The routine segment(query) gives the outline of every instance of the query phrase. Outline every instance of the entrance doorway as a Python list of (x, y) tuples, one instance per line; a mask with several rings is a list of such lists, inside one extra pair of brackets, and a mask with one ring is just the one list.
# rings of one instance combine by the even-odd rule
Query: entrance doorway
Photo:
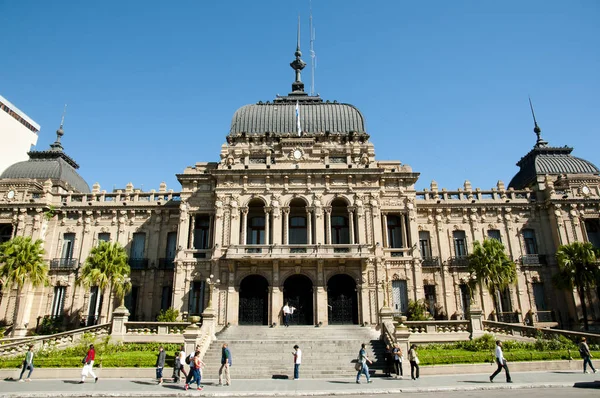
[(251, 275), (244, 278), (240, 284), (239, 293), (239, 325), (268, 325), (268, 281), (263, 277), (259, 275)]
[(344, 274), (338, 274), (329, 279), (327, 286), (328, 300), (328, 324), (358, 324), (358, 307), (356, 287), (356, 283), (354, 279), (348, 275)]
[(294, 275), (287, 278), (283, 285), (284, 303), (289, 303), (290, 307), (295, 307), (289, 323), (292, 325), (313, 325), (313, 288), (312, 281), (307, 277), (303, 275)]

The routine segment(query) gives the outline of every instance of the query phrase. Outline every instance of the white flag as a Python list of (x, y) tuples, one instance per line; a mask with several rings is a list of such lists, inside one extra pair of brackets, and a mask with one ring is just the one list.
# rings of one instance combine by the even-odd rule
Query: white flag
[(299, 102), (297, 101), (295, 110), (296, 120), (296, 124), (298, 136), (300, 137), (302, 129), (301, 131), (300, 117), (299, 106)]

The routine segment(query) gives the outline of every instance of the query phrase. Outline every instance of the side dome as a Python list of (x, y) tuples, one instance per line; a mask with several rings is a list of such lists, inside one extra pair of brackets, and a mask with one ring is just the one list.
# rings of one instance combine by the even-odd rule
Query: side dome
[(537, 145), (516, 164), (521, 168), (510, 182), (509, 187), (516, 189), (522, 189), (535, 183), (537, 176), (544, 175), (565, 175), (583, 174), (600, 175), (600, 169), (590, 162), (586, 160), (571, 155), (573, 148), (565, 147), (549, 147)]
[(301, 101), (279, 101), (246, 105), (238, 109), (233, 116), (229, 135), (248, 134), (263, 134), (267, 133), (282, 134), (295, 134), (298, 130), (298, 123), (296, 113), (298, 108), (300, 130), (304, 133), (366, 133), (364, 117), (360, 111), (352, 105), (343, 103), (315, 101)]
[(53, 182), (53, 185), (61, 185), (64, 189), (82, 193), (89, 193), (90, 189), (85, 180), (75, 171), (80, 167), (75, 161), (64, 152), (60, 140), (64, 132), (61, 126), (57, 131), (57, 139), (54, 143), (50, 145), (50, 149), (46, 151), (29, 151), (29, 160), (16, 163), (10, 166), (0, 175), (0, 179), (34, 179), (43, 182), (49, 179)]

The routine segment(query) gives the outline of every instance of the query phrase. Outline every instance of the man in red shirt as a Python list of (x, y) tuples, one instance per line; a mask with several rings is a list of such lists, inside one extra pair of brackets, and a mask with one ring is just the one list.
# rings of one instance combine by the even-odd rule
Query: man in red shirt
[(95, 353), (94, 346), (92, 343), (87, 353), (82, 362), (84, 364), (82, 372), (82, 376), (81, 380), (78, 384), (83, 384), (85, 381), (85, 379), (88, 374), (94, 377), (96, 383), (98, 380), (98, 378), (93, 371), (93, 366), (95, 358)]

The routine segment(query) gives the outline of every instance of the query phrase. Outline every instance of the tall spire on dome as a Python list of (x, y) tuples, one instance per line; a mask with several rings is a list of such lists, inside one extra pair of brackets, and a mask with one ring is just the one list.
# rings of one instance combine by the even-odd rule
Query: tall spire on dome
[(61, 142), (60, 143), (61, 138), (64, 134), (63, 125), (64, 127), (64, 119), (65, 117), (67, 104), (65, 104), (63, 112), (61, 119), (61, 123), (59, 129), (56, 131), (57, 137), (56, 141), (52, 144), (50, 146), (52, 151), (58, 151), (62, 152), (63, 148)]
[(297, 94), (302, 93), (305, 95), (304, 90), (304, 84), (301, 80), (301, 72), (307, 64), (301, 59), (302, 54), (300, 48), (300, 16), (298, 16), (297, 41), (297, 47), (295, 53), (296, 59), (289, 64), (295, 71), (295, 80), (292, 86), (292, 92)]
[(533, 130), (537, 137), (536, 147), (546, 147), (548, 143), (548, 142), (544, 141), (541, 136), (541, 129), (538, 125), (536, 119), (531, 99), (529, 96), (529, 100), (530, 108), (531, 110), (534, 123), (534, 128)]

